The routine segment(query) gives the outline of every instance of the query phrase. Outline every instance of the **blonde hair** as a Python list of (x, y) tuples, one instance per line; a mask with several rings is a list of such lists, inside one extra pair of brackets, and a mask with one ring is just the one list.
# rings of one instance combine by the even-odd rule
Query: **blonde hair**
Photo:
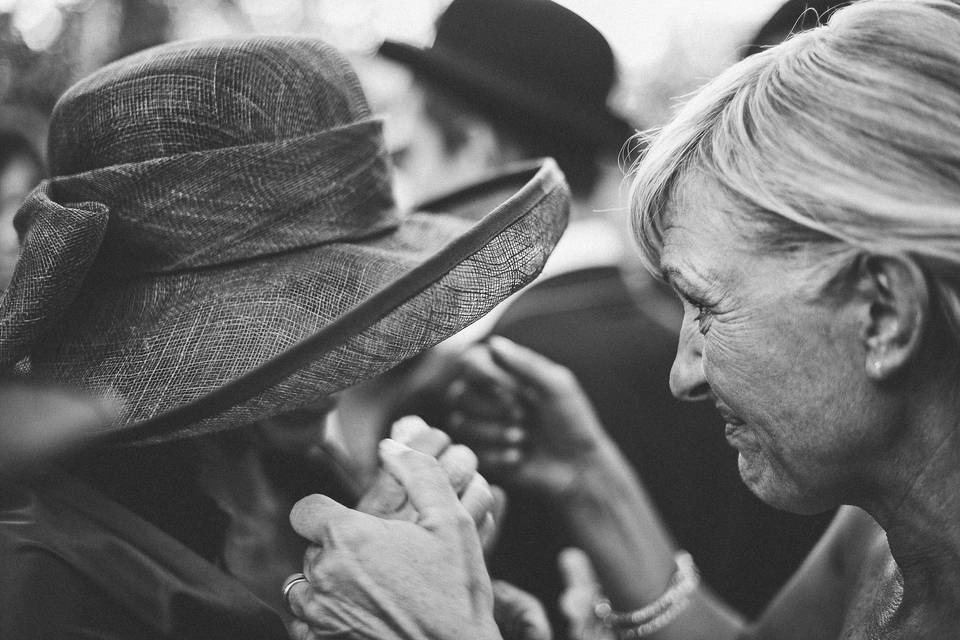
[(743, 215), (763, 249), (774, 250), (778, 244), (816, 243), (847, 255), (900, 252), (919, 262), (943, 306), (955, 335), (960, 335), (960, 33), (960, 5), (949, 0), (864, 0), (834, 13), (826, 24), (794, 36), (783, 43), (742, 61), (702, 88), (654, 138), (634, 172), (631, 200), (633, 230), (648, 268), (657, 273), (663, 238), (664, 217), (684, 176), (696, 170), (715, 182), (735, 205), (731, 220)]

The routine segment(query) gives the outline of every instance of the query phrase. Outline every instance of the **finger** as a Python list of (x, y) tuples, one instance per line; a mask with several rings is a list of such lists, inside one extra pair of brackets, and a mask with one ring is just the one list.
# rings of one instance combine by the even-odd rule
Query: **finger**
[(286, 603), (290, 610), (297, 619), (301, 620), (305, 620), (309, 618), (309, 611), (308, 611), (310, 600), (313, 594), (313, 590), (309, 582), (304, 581), (296, 584), (291, 587), (287, 594)]
[(497, 580), (492, 582), (494, 597), (494, 616), (497, 624), (505, 638), (516, 638), (524, 640), (550, 640), (552, 636), (552, 631), (545, 611), (541, 603), (532, 595), (508, 583)]
[(512, 423), (505, 424), (500, 422), (480, 419), (465, 419), (460, 420), (460, 426), (455, 430), (454, 434), (457, 441), (472, 447), (482, 446), (487, 447), (519, 447), (530, 438), (527, 430)]
[(484, 344), (478, 344), (464, 352), (460, 359), (460, 377), (472, 385), (487, 389), (493, 393), (509, 396), (517, 395), (517, 383), (513, 376), (495, 362), (488, 347)]
[(391, 438), (413, 449), (435, 457), (441, 454), (450, 444), (450, 437), (441, 430), (432, 428), (419, 416), (406, 416), (394, 422), (391, 431)]
[(316, 638), (308, 624), (298, 619), (295, 619), (287, 625), (288, 634), (292, 640), (313, 640)]
[(460, 500), (479, 528), (484, 523), (486, 516), (490, 513), (494, 506), (494, 498), (489, 485), (485, 478), (479, 474), (475, 474), (461, 496)]
[(493, 496), (494, 502), (491, 513), (497, 523), (501, 523), (506, 515), (508, 501), (506, 492), (500, 486), (491, 485), (490, 490)]
[(421, 516), (421, 520), (439, 519), (444, 520), (462, 510), (458, 498), (439, 462), (431, 456), (416, 451), (391, 439), (381, 440), (379, 451), (384, 468), (399, 481), (406, 491), (409, 501)]
[(308, 577), (316, 575), (322, 559), (323, 547), (317, 544), (310, 544), (304, 552), (302, 567), (302, 573)]
[[(406, 508), (407, 498), (406, 491), (392, 475), (381, 470), (377, 475), (369, 490), (362, 496), (357, 505), (357, 510), (370, 514), (393, 519), (408, 519), (416, 516), (411, 508)], [(419, 416), (407, 416), (395, 421), (390, 432), (395, 439), (399, 438), (406, 445), (413, 449), (432, 456), (440, 455), (450, 446), (450, 437), (442, 431), (430, 427)], [(475, 459), (472, 466), (466, 478), (458, 478), (458, 491), (462, 489), (469, 477), (476, 469)], [(454, 457), (462, 464), (462, 454)]]
[(493, 505), (484, 522), (478, 530), (479, 535), (485, 555), (491, 553), (496, 545), (506, 513), (507, 505), (507, 497), (505, 492), (499, 486), (491, 486), (490, 489), (494, 501)]
[(515, 412), (520, 409), (520, 388), (514, 376), (495, 363), (488, 347), (482, 343), (468, 350), (461, 356), (459, 375), (453, 384), (447, 390), (446, 399), (449, 404), (454, 404), (470, 411), (477, 412), (484, 411)]
[(476, 473), (478, 465), (477, 457), (468, 447), (461, 445), (452, 445), (441, 454), (438, 459), (456, 493), (461, 495)]
[(497, 534), (498, 525), (492, 513), (488, 512), (483, 521), (477, 528), (479, 537), (485, 556), (492, 550), (493, 545), (490, 541), (496, 538)]
[(324, 495), (314, 494), (299, 500), (292, 508), (290, 514), (290, 521), (293, 528), (299, 535), (311, 541), (322, 545), (329, 537), (329, 529), (333, 524), (364, 515), (347, 508), (336, 501)]
[(598, 583), (597, 577), (588, 555), (579, 548), (571, 547), (562, 550), (558, 556), (558, 565), (564, 585), (569, 589), (577, 587), (595, 588)]
[(518, 448), (510, 447), (512, 448), (477, 449), (478, 463), (478, 468), (481, 473), (499, 476), (506, 473), (509, 473), (516, 469), (524, 459), (524, 452)]
[(381, 469), (377, 474), (371, 486), (357, 503), (356, 509), (361, 512), (381, 517), (393, 518), (395, 516), (400, 516), (401, 511), (407, 502), (406, 492), (395, 477)]
[(462, 379), (452, 382), (445, 395), (445, 405), (453, 411), (469, 416), (492, 419), (500, 418), (506, 421), (518, 422), (523, 416), (524, 412), (519, 392), (509, 393), (503, 392), (497, 393), (484, 386), (479, 386)]
[(536, 352), (501, 336), (491, 336), (488, 341), (492, 358), (495, 363), (517, 378), (521, 386), (526, 386), (541, 393), (561, 394), (575, 382), (569, 370)]
[(430, 427), (421, 417), (411, 415), (402, 417), (395, 421), (391, 428), (390, 437), (406, 445), (419, 434), (429, 431)]

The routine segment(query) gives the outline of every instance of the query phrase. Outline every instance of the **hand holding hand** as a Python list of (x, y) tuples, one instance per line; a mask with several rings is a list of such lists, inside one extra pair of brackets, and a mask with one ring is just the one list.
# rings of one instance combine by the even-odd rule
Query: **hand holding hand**
[[(474, 452), (462, 445), (452, 445), (450, 438), (446, 433), (428, 426), (420, 417), (407, 416), (395, 422), (391, 430), (391, 438), (419, 452), (436, 458), (445, 472), (451, 485), (461, 501), (477, 522), (481, 540), (485, 547), (493, 540), (505, 506), (505, 496), (499, 488), (489, 486), (484, 478), (477, 473), (478, 462)], [(417, 521), (418, 515), (403, 486), (388, 470), (382, 467), (372, 486), (361, 498), (356, 509), (362, 512), (388, 519)], [(493, 505), (489, 510), (484, 510), (486, 492), (492, 493)]]
[(398, 480), (417, 516), (416, 521), (388, 520), (349, 509), (322, 495), (308, 496), (295, 505), (290, 515), (294, 530), (314, 543), (306, 553), (304, 571), (307, 581), (298, 583), (291, 589), (288, 601), (297, 618), (289, 629), (297, 640), (337, 636), (380, 639), (461, 638), (467, 636), (484, 640), (501, 638), (493, 618), (493, 591), (484, 563), (475, 518), (490, 511), (494, 501), (489, 491), (476, 490), (474, 516), (455, 493), (440, 462), (393, 440), (384, 440), (379, 451), (385, 469)]

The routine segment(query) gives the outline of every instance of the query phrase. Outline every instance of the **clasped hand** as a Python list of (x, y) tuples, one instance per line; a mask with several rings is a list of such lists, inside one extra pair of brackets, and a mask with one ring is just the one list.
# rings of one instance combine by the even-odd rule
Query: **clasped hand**
[[(541, 606), (531, 596), (507, 585), (490, 582), (483, 559), (481, 540), (493, 535), (496, 517), (502, 512), (502, 493), (492, 490), (476, 471), (477, 459), (467, 447), (451, 445), (448, 436), (413, 417), (394, 424), (393, 439), (382, 441), (379, 452), (384, 470), (353, 511), (322, 495), (308, 496), (295, 505), (290, 519), (295, 531), (312, 542), (304, 557), (304, 572), (308, 582), (296, 585), (288, 600), (296, 619), (289, 626), (293, 638), (458, 638), (501, 639), (497, 624), (509, 615), (511, 627), (523, 629), (522, 638), (549, 638), (549, 627)], [(495, 594), (499, 616), (494, 618)]]
[(610, 448), (609, 441), (588, 399), (574, 376), (569, 370), (531, 350), (502, 337), (492, 336), (487, 342), (475, 345), (461, 355), (457, 375), (448, 387), (446, 401), (450, 409), (449, 429), (455, 441), (464, 443), (477, 453), (481, 472), (498, 482), (540, 490), (549, 498), (562, 499), (577, 481), (584, 468), (594, 463)]

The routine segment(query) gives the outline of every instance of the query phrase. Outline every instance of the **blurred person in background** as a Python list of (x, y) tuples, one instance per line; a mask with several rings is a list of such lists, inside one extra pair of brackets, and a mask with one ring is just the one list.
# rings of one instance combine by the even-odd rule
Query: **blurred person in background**
[[(733, 464), (737, 454), (725, 443), (719, 419), (709, 405), (684, 403), (673, 397), (666, 382), (677, 344), (676, 328), (682, 313), (671, 291), (646, 273), (629, 245), (618, 158), (629, 147), (630, 127), (607, 106), (617, 78), (616, 61), (607, 41), (592, 25), (562, 6), (546, 0), (503, 1), (455, 0), (437, 21), (435, 42), (427, 49), (387, 41), (379, 53), (413, 71), (416, 84), (406, 101), (396, 101), (387, 125), (400, 184), (408, 198), (429, 196), (517, 158), (555, 155), (575, 194), (571, 223), (540, 281), (507, 304), (492, 330), (549, 357), (575, 372), (611, 437), (644, 480), (655, 505), (681, 544), (695, 554), (707, 582), (743, 611), (757, 614), (796, 568), (829, 522), (829, 516), (802, 518), (770, 509), (744, 487)], [(493, 574), (526, 588), (546, 602), (555, 626), (562, 629), (563, 619), (556, 605), (564, 584), (556, 558), (565, 545), (580, 544), (581, 535), (534, 481), (508, 472), (495, 454), (481, 455), (481, 467), (509, 490), (510, 505), (497, 549), (488, 562)], [(484, 434), (459, 427), (460, 416), (441, 413), (442, 400), (435, 399), (433, 408), (420, 408), (461, 442), (484, 449)], [(384, 380), (366, 400), (388, 397), (390, 391), (413, 385)], [(804, 10), (791, 2), (771, 22), (795, 22)], [(438, 367), (436, 357), (423, 367)]]
[(30, 191), (38, 184), (45, 174), (43, 156), (45, 145), (46, 119), (33, 110), (14, 106), (0, 106), (0, 292), (8, 286), (19, 252), (19, 239), (13, 223), (14, 215)]

